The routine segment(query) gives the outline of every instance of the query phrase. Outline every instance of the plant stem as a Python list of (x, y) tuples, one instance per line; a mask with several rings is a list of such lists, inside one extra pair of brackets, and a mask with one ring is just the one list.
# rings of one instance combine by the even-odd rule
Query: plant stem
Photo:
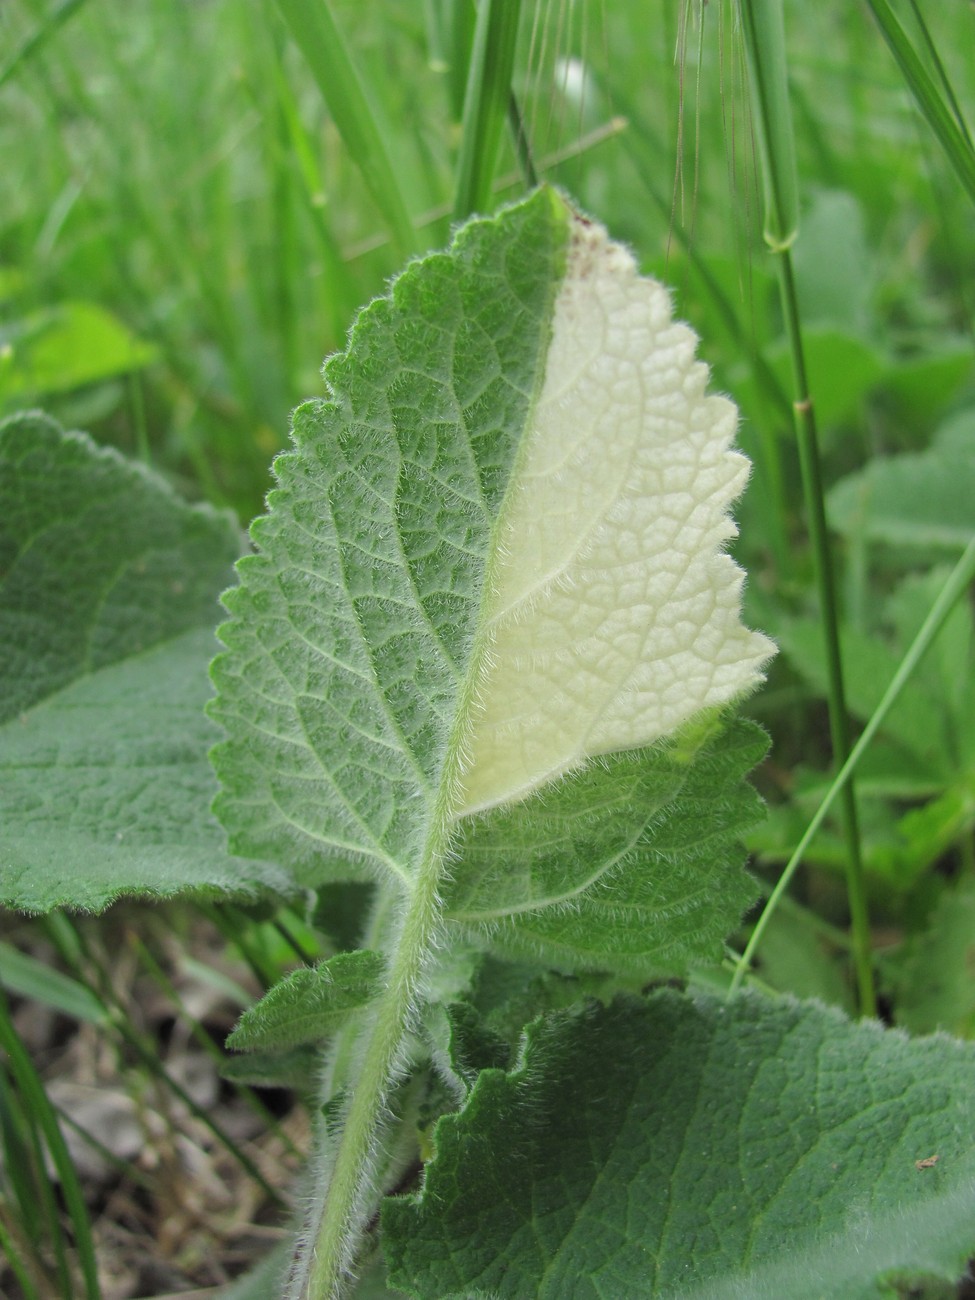
[(764, 239), (774, 253), (790, 247), (798, 232), (798, 192), (781, 0), (740, 0), (740, 6), (755, 127), (760, 156), (764, 190)]
[[(439, 888), (443, 863), (441, 837), (434, 836), (404, 911), (383, 947), (392, 955), (385, 991), (353, 1047), (363, 1047), (360, 1057), (349, 1063), (349, 1042), (340, 1036), (333, 1048), (333, 1086), (344, 1087), (348, 1096), (338, 1144), (323, 1186), (317, 1191), (309, 1223), (310, 1234), (292, 1280), (291, 1296), (298, 1300), (338, 1300), (353, 1262), (361, 1228), (375, 1209), (371, 1203), (378, 1155), (378, 1117), (382, 1116), (390, 1089), (403, 1063), (403, 1048), (417, 1002), (420, 983), (440, 918)], [(388, 928), (387, 915), (381, 917), (374, 929)]]
[[(795, 425), (809, 534), (812, 551), (827, 660), (829, 721), (834, 759), (839, 767), (846, 762), (850, 749), (849, 726), (844, 687), (835, 586), (828, 537), (815, 416), (807, 378), (795, 281), (790, 250), (786, 247), (776, 254), (781, 299), (793, 368)], [(871, 1016), (877, 1011), (872, 968), (870, 925), (862, 863), (858, 819), (853, 781), (849, 778), (842, 788), (841, 812), (847, 851), (847, 890), (851, 919), (852, 944), (861, 1014)]]
[[(806, 369), (798, 300), (790, 250), (798, 231), (798, 201), (781, 0), (741, 0), (742, 29), (745, 40), (755, 124), (765, 188), (765, 239), (774, 256), (792, 367), (794, 420), (803, 484), (803, 490), (827, 660), (828, 700), (832, 746), (836, 765), (843, 766), (849, 753), (849, 726), (846, 708), (835, 589), (826, 520), (816, 424)], [(876, 1004), (873, 980), (869, 925), (854, 788), (849, 779), (843, 786), (843, 826), (847, 849), (847, 883), (853, 948), (861, 1013), (873, 1016)]]

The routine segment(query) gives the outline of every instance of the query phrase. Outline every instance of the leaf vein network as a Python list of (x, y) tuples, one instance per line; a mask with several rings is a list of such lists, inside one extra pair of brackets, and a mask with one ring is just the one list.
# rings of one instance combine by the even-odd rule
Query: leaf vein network
[(432, 638), (439, 648), (441, 660), (448, 669), (456, 686), (460, 679), (460, 668), (447, 646), (440, 628), (436, 625), (418, 588), (413, 565), (405, 547), (404, 529), (400, 526), (399, 503), (403, 481), (402, 462), (397, 477), (397, 486), (393, 507), (393, 517), (396, 525), (395, 532), (397, 551), (400, 557), (401, 565), (413, 596), (414, 605), (419, 610)]
[[(523, 903), (513, 904), (498, 909), (449, 913), (451, 919), (467, 922), (498, 920), (538, 912), (577, 900), (615, 868), (619, 863), (634, 847), (636, 840), (601, 863), (590, 875), (563, 893), (531, 899)], [(607, 901), (605, 905), (606, 909), (619, 908), (620, 904)], [(587, 897), (587, 905), (593, 905), (597, 901), (595, 897)]]
[[(371, 683), (373, 695), (393, 734), (398, 737), (400, 748), (423, 787), (427, 788), (427, 779), (417, 756), (409, 743), (389, 698), (382, 685), (382, 678), (376, 663), (374, 650), (362, 624), (357, 605), (357, 598), (352, 595), (340, 546), (338, 554), (350, 616), (350, 623), (354, 626), (355, 634), (364, 652), (364, 659), (370, 665), (371, 673), (363, 679)], [(339, 535), (338, 524), (334, 516), (333, 502), (330, 497), (328, 503), (331, 521), (335, 536)]]
[[(657, 1235), (658, 1247), (652, 1262), (654, 1286), (651, 1291), (657, 1292), (661, 1265), (668, 1253), (668, 1236), (674, 1229), (675, 1207), (686, 1205), (686, 1199), (681, 1200), (685, 1189), (679, 1187), (682, 1166), (690, 1159), (688, 1134), (694, 1128), (705, 1102), (706, 1089), (700, 1085), (702, 1079), (721, 1078), (724, 1064), (721, 1058), (723, 1048), (716, 1043), (717, 1035), (711, 1027), (696, 1080), (683, 1080), (683, 1096), (693, 1095), (694, 1101), (684, 1112), (679, 1150), (669, 1177), (666, 1181), (665, 1205)], [(669, 1117), (670, 1126), (675, 1127), (675, 1117), (672, 1110)]]
[[(304, 644), (316, 657), (326, 660), (337, 668), (360, 681), (367, 683), (371, 682), (370, 674), (360, 668), (341, 659), (313, 640), (292, 620), (288, 632)], [(314, 605), (310, 602), (299, 602), (314, 610)], [(290, 608), (298, 608), (300, 603), (292, 602)], [(282, 675), (287, 682), (287, 677), (282, 671)], [(353, 619), (347, 621), (353, 624)]]
[(366, 833), (364, 838), (371, 846), (342, 841), (333, 836), (325, 835), (319, 830), (305, 825), (283, 807), (272, 790), (271, 799), (282, 820), (299, 832), (320, 844), (347, 852), (371, 857), (387, 868), (408, 887), (412, 883), (402, 866), (379, 846), (374, 837), (355, 812), (346, 802), (338, 788), (333, 785), (339, 795), (341, 801), (347, 808), (353, 819)]

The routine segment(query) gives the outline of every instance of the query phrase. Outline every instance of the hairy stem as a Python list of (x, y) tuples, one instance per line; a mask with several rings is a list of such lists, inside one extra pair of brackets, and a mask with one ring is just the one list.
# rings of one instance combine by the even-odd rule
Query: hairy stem
[(347, 1059), (348, 1041), (340, 1038), (334, 1047), (332, 1082), (348, 1092), (344, 1119), (334, 1152), (324, 1153), (330, 1168), (316, 1193), (307, 1224), (308, 1240), (292, 1281), (291, 1295), (302, 1300), (334, 1300), (342, 1294), (354, 1260), (361, 1229), (371, 1216), (381, 1130), (389, 1092), (403, 1065), (403, 1046), (416, 1007), (418, 991), (440, 916), (438, 893), (443, 853), (432, 849), (427, 855), (399, 924), (390, 936), (391, 961), (387, 985), (372, 1015), (354, 1041), (355, 1060)]

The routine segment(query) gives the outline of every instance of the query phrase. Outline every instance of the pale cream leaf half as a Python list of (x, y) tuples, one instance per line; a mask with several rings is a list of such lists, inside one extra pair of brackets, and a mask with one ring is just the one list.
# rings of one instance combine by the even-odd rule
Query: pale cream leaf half
[(566, 274), (556, 300), (544, 379), (497, 524), (479, 635), (481, 644), (458, 816), (520, 798), (596, 755), (648, 744), (672, 734), (700, 711), (724, 704), (754, 688), (776, 646), (740, 622), (742, 572), (723, 549), (737, 531), (728, 510), (748, 480), (749, 462), (732, 448), (738, 414), (730, 400), (705, 393), (709, 370), (695, 358), (696, 335), (673, 319), (668, 292), (656, 281), (640, 276), (628, 250), (609, 241), (604, 229), (575, 216)]

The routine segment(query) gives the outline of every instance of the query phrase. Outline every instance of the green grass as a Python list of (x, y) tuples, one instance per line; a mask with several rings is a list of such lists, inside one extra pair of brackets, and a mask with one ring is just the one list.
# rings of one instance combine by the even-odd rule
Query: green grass
[[(523, 193), (526, 173), (554, 180), (635, 249), (644, 268), (672, 284), (678, 311), (697, 329), (717, 382), (742, 408), (741, 444), (754, 461), (753, 483), (739, 512), (749, 620), (779, 639), (784, 650), (752, 710), (773, 735), (772, 756), (761, 778), (773, 815), (754, 840), (755, 868), (771, 887), (790, 858), (794, 947), (812, 955), (805, 966), (755, 953), (765, 984), (828, 996), (857, 985), (867, 1007), (871, 980), (896, 1021), (904, 952), (935, 962), (938, 925), (975, 874), (975, 766), (971, 610), (960, 601), (867, 744), (859, 747), (855, 804), (863, 887), (844, 884), (852, 843), (830, 816), (803, 841), (834, 772), (826, 699), (842, 713), (817, 636), (825, 599), (836, 622), (853, 736), (873, 716), (975, 527), (975, 370), (971, 356), (975, 307), (975, 157), (962, 109), (975, 101), (975, 35), (969, 7), (936, 3), (787, 5), (784, 53), (798, 193), (798, 227), (784, 297), (763, 235), (769, 155), (753, 127), (748, 68), (735, 15), (726, 0), (689, 8), (656, 0), (522, 3), (510, 94), (505, 86), (508, 45), (488, 46), (491, 12), (443, 0), (333, 0), (318, 7), (273, 0), (145, 1), (135, 6), (10, 0), (1, 17), (0, 140), (6, 183), (0, 217), (0, 413), (33, 403), (168, 472), (186, 493), (233, 506), (245, 522), (259, 509), (294, 404), (322, 391), (319, 362), (342, 344), (353, 314), (410, 255), (443, 244), (453, 216)], [(27, 1189), (0, 1187), (0, 1233), (26, 1295), (31, 1272)], [(44, 1106), (4, 1082), (9, 1142), (49, 1141)], [(791, 403), (798, 345), (818, 418), (818, 439), (798, 453)], [(808, 524), (817, 500), (821, 480), (834, 581), (825, 583)], [(936, 998), (920, 1028), (975, 1022), (963, 1009), (938, 1010)], [(876, 466), (908, 484), (886, 517)], [(244, 928), (244, 957), (269, 981), (267, 950)], [(773, 245), (791, 234), (794, 210), (786, 187), (782, 213), (772, 218)], [(84, 1224), (72, 1204), (73, 1240), (90, 1275)], [(51, 1228), (55, 1266), (68, 1274), (62, 1228)], [(93, 975), (62, 952), (61, 968), (83, 985)], [(851, 900), (859, 920), (853, 954), (845, 941)], [(14, 1082), (33, 1088), (20, 1056), (12, 1057)], [(975, 1010), (975, 975), (955, 982)], [(105, 332), (91, 348), (94, 308)], [(508, 128), (515, 119), (525, 128), (520, 148)]]

